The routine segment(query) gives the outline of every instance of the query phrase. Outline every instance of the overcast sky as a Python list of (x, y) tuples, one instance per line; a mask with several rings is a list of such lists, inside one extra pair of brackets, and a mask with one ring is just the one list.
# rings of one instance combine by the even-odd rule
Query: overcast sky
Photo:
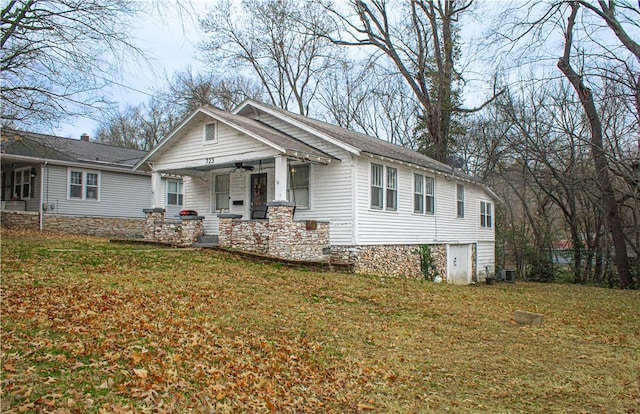
[[(140, 63), (130, 68), (124, 75), (120, 85), (114, 85), (111, 91), (110, 99), (119, 103), (121, 107), (139, 104), (148, 100), (155, 90), (163, 88), (166, 84), (166, 78), (172, 76), (176, 72), (188, 66), (196, 68), (201, 64), (196, 58), (196, 43), (203, 38), (197, 26), (196, 19), (185, 18), (181, 20), (178, 16), (165, 16), (161, 17), (156, 13), (152, 13), (131, 35), (136, 45), (146, 51), (149, 58), (148, 64)], [(66, 137), (79, 138), (84, 132), (92, 136), (101, 120), (97, 119), (80, 118), (73, 121), (63, 123), (54, 131), (58, 135)]]

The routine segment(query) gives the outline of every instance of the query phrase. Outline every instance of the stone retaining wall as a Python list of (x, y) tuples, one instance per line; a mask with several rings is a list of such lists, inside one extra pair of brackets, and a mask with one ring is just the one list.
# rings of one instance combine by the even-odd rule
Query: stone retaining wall
[(269, 223), (267, 220), (256, 220), (248, 221), (236, 221), (232, 222), (232, 226), (231, 245), (229, 246), (239, 250), (247, 252), (268, 255)]
[[(136, 218), (101, 217), (91, 216), (74, 216), (54, 214), (45, 214), (43, 217), (43, 230), (58, 233), (89, 235), (104, 237), (139, 238), (143, 236), (145, 223), (144, 219)], [(40, 226), (40, 217), (38, 212), (28, 212), (2, 211), (0, 220), (2, 227), (38, 230)]]

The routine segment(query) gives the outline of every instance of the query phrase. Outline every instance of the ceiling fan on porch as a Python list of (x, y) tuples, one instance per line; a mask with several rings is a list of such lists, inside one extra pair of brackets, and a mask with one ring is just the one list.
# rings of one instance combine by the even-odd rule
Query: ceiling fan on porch
[(254, 167), (250, 165), (243, 165), (243, 163), (241, 162), (236, 162), (235, 164), (235, 168), (236, 170), (240, 170), (242, 169), (246, 171), (253, 171), (254, 169)]

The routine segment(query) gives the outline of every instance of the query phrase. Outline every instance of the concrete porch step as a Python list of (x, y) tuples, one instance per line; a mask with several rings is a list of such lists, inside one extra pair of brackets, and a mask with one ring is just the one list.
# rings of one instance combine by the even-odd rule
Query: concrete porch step
[(203, 235), (198, 238), (198, 241), (192, 244), (192, 247), (197, 248), (213, 248), (218, 247), (219, 243), (219, 241), (218, 236), (212, 235), (206, 236), (208, 235)]

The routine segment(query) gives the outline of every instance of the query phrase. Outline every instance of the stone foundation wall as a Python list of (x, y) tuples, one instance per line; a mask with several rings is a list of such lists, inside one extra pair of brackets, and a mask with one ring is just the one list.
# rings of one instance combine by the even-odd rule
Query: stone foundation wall
[(0, 214), (0, 225), (4, 228), (38, 230), (39, 228), (39, 212), (11, 211), (2, 211)]
[[(337, 263), (346, 263), (353, 264), (357, 273), (381, 274), (411, 278), (420, 278), (424, 277), (421, 270), (420, 245), (366, 245), (364, 246), (331, 246), (331, 261)], [(446, 281), (447, 258), (446, 253), (446, 245), (430, 245), (432, 259), (435, 265), (437, 274)]]
[(431, 245), (431, 257), (435, 266), (436, 270), (436, 275), (440, 277), (442, 282), (447, 282), (447, 246), (443, 244), (437, 245)]
[(144, 236), (145, 240), (159, 243), (168, 244), (178, 247), (188, 247), (198, 240), (204, 233), (203, 221), (204, 217), (200, 216), (185, 216), (178, 219), (165, 219), (165, 209), (154, 208), (156, 209), (145, 209)]
[[(144, 219), (136, 218), (121, 218), (86, 216), (76, 216), (45, 214), (43, 217), (43, 229), (50, 232), (59, 233), (88, 235), (104, 237), (137, 238), (143, 237), (145, 227), (145, 223)], [(40, 226), (40, 217), (38, 212), (26, 212), (2, 211), (0, 219), (2, 227), (9, 228), (16, 228), (38, 230)]]

